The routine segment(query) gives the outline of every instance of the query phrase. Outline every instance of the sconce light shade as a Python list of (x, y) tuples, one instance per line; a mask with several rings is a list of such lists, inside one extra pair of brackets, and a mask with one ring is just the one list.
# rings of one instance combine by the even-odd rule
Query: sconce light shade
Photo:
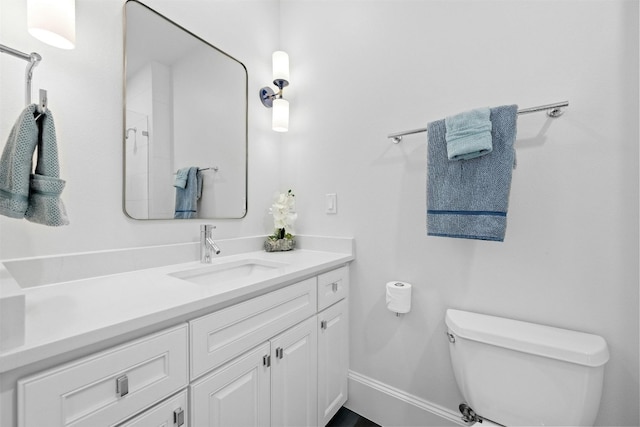
[(27, 0), (28, 30), (31, 35), (47, 44), (63, 49), (73, 49), (75, 46), (75, 0)]
[(287, 86), (289, 83), (290, 76), (289, 73), (289, 58), (287, 53), (283, 51), (275, 51), (272, 55), (272, 60), (273, 74), (274, 84), (281, 88)]
[(282, 51), (277, 51), (272, 54), (273, 78), (273, 82), (278, 88), (277, 94), (268, 86), (261, 88), (259, 93), (260, 99), (263, 105), (268, 108), (272, 108), (272, 130), (279, 132), (287, 132), (289, 123), (289, 102), (283, 98), (283, 88), (289, 85), (289, 58), (287, 53)]
[(279, 132), (287, 132), (289, 124), (289, 102), (285, 99), (277, 98), (273, 100), (272, 123), (272, 130)]

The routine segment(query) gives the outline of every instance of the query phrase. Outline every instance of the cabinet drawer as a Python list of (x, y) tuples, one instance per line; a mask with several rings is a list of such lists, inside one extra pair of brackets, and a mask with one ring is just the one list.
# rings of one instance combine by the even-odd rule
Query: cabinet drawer
[(179, 394), (168, 399), (125, 423), (117, 427), (138, 427), (165, 426), (180, 427), (189, 425), (188, 420), (187, 391), (186, 389)]
[(349, 272), (348, 266), (345, 266), (338, 269), (322, 274), (318, 276), (318, 311), (320, 311), (340, 300), (348, 296)]
[(113, 425), (150, 406), (165, 397), (185, 387), (188, 381), (187, 362), (188, 336), (186, 324), (164, 331), (26, 378), (18, 381), (18, 427), (65, 426), (69, 425), (80, 426)]
[(191, 346), (191, 379), (194, 379), (206, 372), (224, 363), (267, 340), (284, 330), (315, 314), (317, 301), (316, 278), (312, 278), (226, 308), (190, 322)]

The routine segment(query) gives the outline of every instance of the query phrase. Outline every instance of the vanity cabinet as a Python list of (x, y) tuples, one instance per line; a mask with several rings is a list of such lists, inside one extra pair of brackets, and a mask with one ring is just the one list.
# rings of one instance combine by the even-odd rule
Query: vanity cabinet
[[(194, 426), (324, 426), (347, 400), (348, 348), (348, 330), (347, 305), (349, 269), (345, 266), (299, 283), (211, 314), (191, 322), (192, 374), (196, 376), (209, 369), (216, 368), (191, 386), (192, 406), (191, 420)], [(286, 331), (274, 337), (274, 332), (289, 327)]]
[(64, 426), (106, 426), (133, 427), (154, 425), (203, 427), (210, 426), (324, 426), (347, 399), (348, 340), (347, 303), (349, 269), (345, 266), (240, 302), (165, 330), (90, 356), (20, 379), (17, 384), (17, 409), (18, 427)]

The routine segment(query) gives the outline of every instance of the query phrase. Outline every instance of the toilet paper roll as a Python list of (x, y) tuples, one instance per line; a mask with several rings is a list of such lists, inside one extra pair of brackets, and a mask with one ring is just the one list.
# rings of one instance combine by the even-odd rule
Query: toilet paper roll
[(408, 313), (411, 308), (411, 295), (412, 285), (405, 282), (394, 281), (386, 283), (386, 298), (387, 308), (391, 311), (398, 313)]

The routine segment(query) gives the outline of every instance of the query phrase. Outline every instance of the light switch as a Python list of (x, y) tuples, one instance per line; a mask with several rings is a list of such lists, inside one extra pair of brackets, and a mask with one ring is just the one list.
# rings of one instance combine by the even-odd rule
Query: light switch
[(337, 196), (334, 192), (330, 194), (326, 194), (326, 207), (325, 212), (328, 214), (337, 214)]

